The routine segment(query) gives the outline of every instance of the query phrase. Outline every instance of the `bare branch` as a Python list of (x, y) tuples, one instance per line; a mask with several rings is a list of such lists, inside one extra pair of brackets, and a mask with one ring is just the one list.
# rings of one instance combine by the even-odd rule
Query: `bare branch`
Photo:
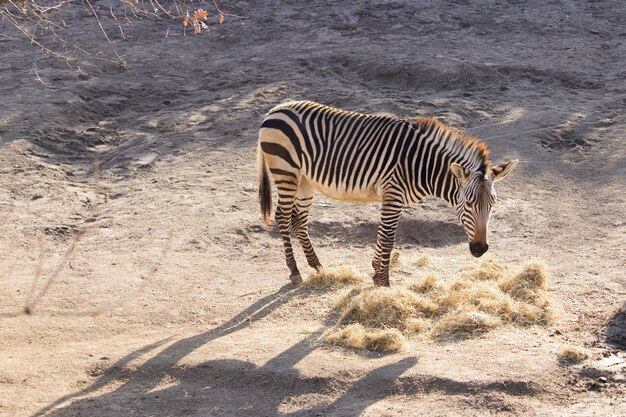
[[(105, 62), (127, 67), (125, 56), (119, 53), (114, 40), (110, 35), (112, 29), (107, 24), (106, 19), (111, 19), (119, 31), (121, 38), (127, 39), (123, 25), (133, 26), (136, 21), (145, 18), (168, 19), (164, 36), (169, 36), (172, 28), (178, 26), (184, 34), (191, 28), (197, 33), (205, 32), (223, 23), (226, 16), (238, 19), (242, 25), (247, 17), (223, 11), (216, 0), (169, 0), (165, 2), (158, 0), (129, 0), (109, 1), (108, 11), (103, 11), (94, 6), (93, 0), (50, 0), (0, 0), (0, 18), (6, 21), (33, 45), (37, 47), (44, 53), (64, 61), (74, 69), (76, 62), (87, 61)], [(82, 45), (64, 32), (68, 27), (66, 21), (68, 12), (75, 18), (73, 6), (80, 3), (93, 17), (93, 22), (98, 28), (108, 45), (106, 53), (97, 47)], [(213, 13), (209, 13), (206, 6), (212, 3)], [(0, 33), (0, 37), (10, 35)], [(116, 12), (116, 5), (121, 8)]]

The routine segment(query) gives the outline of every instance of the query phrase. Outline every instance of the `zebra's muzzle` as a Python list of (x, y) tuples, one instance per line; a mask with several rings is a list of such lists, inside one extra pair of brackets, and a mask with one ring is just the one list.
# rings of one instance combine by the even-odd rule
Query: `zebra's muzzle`
[(469, 244), (471, 254), (475, 257), (481, 257), (488, 250), (489, 246), (487, 243), (473, 242)]

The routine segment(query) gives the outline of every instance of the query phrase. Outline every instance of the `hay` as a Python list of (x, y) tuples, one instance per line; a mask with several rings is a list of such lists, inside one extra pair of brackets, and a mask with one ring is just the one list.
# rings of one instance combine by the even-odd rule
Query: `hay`
[[(555, 316), (545, 293), (546, 277), (543, 266), (539, 262), (526, 263), (518, 273), (512, 273), (508, 267), (495, 261), (485, 261), (477, 268), (463, 270), (455, 280), (447, 284), (441, 282), (432, 274), (407, 287), (386, 288), (354, 287), (338, 300), (335, 307), (338, 312), (337, 328), (332, 344), (349, 347), (364, 346), (365, 341), (356, 341), (354, 338), (363, 337), (375, 330), (387, 330), (394, 329), (406, 335), (418, 333), (433, 338), (459, 338), (476, 336), (508, 324), (520, 326), (547, 325), (554, 322)], [(350, 336), (339, 331), (350, 327)], [(355, 324), (360, 325), (357, 332)]]
[(501, 319), (496, 316), (478, 310), (461, 307), (445, 314), (438, 320), (433, 328), (432, 334), (436, 337), (466, 336), (473, 335), (477, 335), (499, 327), (502, 323)]
[(474, 310), (494, 316), (504, 318), (514, 314), (514, 308), (513, 301), (490, 282), (478, 281), (466, 281), (461, 279), (453, 283), (437, 299), (438, 304), (448, 312), (455, 310), (465, 310), (469, 312)]
[(398, 287), (392, 288), (362, 288), (353, 290), (339, 301), (340, 313), (338, 324), (360, 323), (367, 327), (390, 327), (405, 330), (407, 320), (423, 314), (432, 315), (436, 313), (439, 308), (433, 302), (407, 289)]
[(430, 258), (427, 254), (413, 253), (403, 254), (401, 260), (402, 264), (409, 266), (414, 267), (422, 268), (426, 266), (430, 263)]
[(324, 342), (330, 345), (346, 347), (358, 350), (366, 350), (382, 352), (396, 352), (401, 350), (406, 343), (406, 339), (401, 332), (396, 329), (377, 329), (367, 328), (360, 324), (356, 323), (347, 326), (333, 329), (324, 337)]
[(415, 267), (422, 268), (426, 266), (430, 263), (430, 258), (428, 255), (416, 253), (415, 252), (411, 253), (402, 252), (398, 249), (394, 249), (391, 254), (390, 259), (390, 270), (395, 271), (402, 269), (402, 266)]
[(432, 275), (427, 275), (424, 279), (417, 283), (409, 286), (409, 290), (410, 290), (419, 294), (423, 294), (432, 292), (436, 291), (440, 291), (444, 289), (443, 285), (439, 283), (436, 276)]
[(390, 257), (389, 266), (390, 270), (397, 270), (400, 265), (400, 259), (401, 255), (399, 250), (395, 249), (391, 253)]
[(534, 301), (538, 294), (538, 290), (544, 290), (546, 285), (546, 277), (543, 265), (537, 262), (533, 262), (524, 265), (523, 270), (500, 283), (500, 289), (514, 298), (522, 300)]
[(472, 280), (491, 281), (496, 281), (502, 279), (502, 277), (508, 273), (508, 267), (494, 260), (488, 259), (482, 263), (478, 268), (474, 268), (466, 269), (461, 272), (461, 276), (466, 279)]
[(405, 324), (405, 328), (407, 332), (412, 333), (422, 333), (427, 331), (431, 326), (431, 321), (423, 318), (409, 318)]
[(321, 268), (313, 274), (309, 275), (303, 284), (303, 287), (311, 289), (335, 289), (347, 286), (362, 283), (363, 277), (350, 268), (341, 267), (337, 269)]
[(568, 345), (563, 345), (559, 351), (557, 355), (560, 362), (573, 364), (582, 362), (588, 358), (587, 352), (582, 348), (576, 346)]
[(430, 257), (427, 255), (420, 255), (420, 256), (416, 258), (410, 262), (412, 266), (413, 265), (422, 268), (428, 266), (430, 263)]

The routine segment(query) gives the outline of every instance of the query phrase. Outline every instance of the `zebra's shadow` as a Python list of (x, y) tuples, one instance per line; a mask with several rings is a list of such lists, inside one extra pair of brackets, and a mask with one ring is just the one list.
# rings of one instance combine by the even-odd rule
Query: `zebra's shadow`
[[(302, 288), (294, 288), (288, 283), (275, 292), (260, 299), (223, 324), (212, 329), (173, 341), (166, 339), (138, 349), (119, 359), (108, 367), (92, 384), (77, 392), (63, 396), (36, 412), (33, 417), (53, 416), (58, 417), (69, 417), (81, 415), (145, 415), (160, 416), (183, 415), (219, 415), (242, 416), (272, 416), (359, 415), (369, 406), (395, 394), (396, 381), (401, 384), (401, 375), (417, 363), (417, 357), (406, 357), (374, 368), (349, 382), (342, 381), (346, 390), (338, 393), (336, 376), (308, 376), (297, 369), (298, 364), (319, 347), (319, 340), (326, 328), (322, 326), (261, 365), (239, 357), (235, 351), (232, 357), (210, 359), (206, 362), (181, 364), (182, 360), (197, 350), (204, 348), (204, 354), (209, 356), (215, 352), (208, 345), (215, 340), (229, 335), (245, 342), (247, 336), (237, 335), (240, 331), (252, 329), (252, 325), (278, 310), (292, 299), (313, 294)], [(321, 402), (290, 411), (280, 410), (286, 402), (305, 395), (319, 395), (320, 392), (334, 395), (331, 403)], [(344, 413), (347, 407), (351, 410), (349, 414)], [(175, 383), (163, 383), (172, 379)], [(138, 365), (137, 359), (144, 361)]]
[[(435, 248), (466, 242), (467, 238), (462, 226), (458, 224), (436, 220), (428, 220), (413, 218), (406, 216), (401, 219), (397, 230), (396, 245), (411, 245)], [(321, 244), (325, 241), (347, 245), (366, 246), (375, 244), (378, 225), (378, 221), (360, 221), (352, 223), (340, 222), (321, 222), (313, 219), (309, 223), (309, 231), (312, 240)]]

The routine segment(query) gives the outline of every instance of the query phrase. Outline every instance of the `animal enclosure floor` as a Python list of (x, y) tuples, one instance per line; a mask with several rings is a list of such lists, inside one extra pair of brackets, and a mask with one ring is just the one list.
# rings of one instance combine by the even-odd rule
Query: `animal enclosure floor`
[[(476, 5), (459, 1), (221, 2), (222, 9), (250, 17), (242, 24), (232, 17), (205, 35), (191, 36), (164, 21), (145, 19), (126, 29), (126, 39), (111, 33), (116, 49), (128, 60), (128, 70), (108, 64), (83, 63), (81, 73), (39, 51), (0, 21), (0, 47), (0, 395), (0, 415), (105, 416), (298, 416), (508, 415), (626, 415), (625, 347), (616, 343), (625, 321), (619, 311), (626, 298), (626, 142), (624, 137), (626, 118), (626, 7), (623, 1), (575, 2), (529, 0)], [(499, 197), (491, 218), (489, 258), (515, 266), (534, 258), (546, 265), (549, 292), (562, 314), (553, 327), (504, 328), (480, 337), (438, 343), (412, 338), (406, 350), (389, 356), (322, 347), (321, 336), (332, 324), (331, 309), (340, 292), (291, 288), (276, 225), (262, 227), (257, 199), (255, 142), (262, 117), (273, 105), (291, 99), (309, 99), (354, 111), (394, 113), (402, 117), (432, 117), (481, 137), (489, 146), (495, 162), (518, 157), (520, 166), (496, 187)], [(452, 209), (432, 198), (404, 212), (396, 241), (401, 251), (428, 255), (430, 262), (422, 267), (392, 272), (391, 286), (430, 273), (448, 281), (462, 268), (481, 264), (469, 254), (465, 234)], [(331, 267), (350, 266), (369, 277), (379, 215), (377, 205), (334, 202), (317, 194), (309, 230), (322, 264)], [(77, 42), (107, 46), (92, 18), (81, 11), (65, 30)], [(584, 348), (591, 357), (580, 364), (560, 364), (557, 353), (566, 344)], [(295, 250), (303, 274), (310, 273), (300, 249)], [(103, 25), (113, 31), (111, 19), (103, 18)]]

